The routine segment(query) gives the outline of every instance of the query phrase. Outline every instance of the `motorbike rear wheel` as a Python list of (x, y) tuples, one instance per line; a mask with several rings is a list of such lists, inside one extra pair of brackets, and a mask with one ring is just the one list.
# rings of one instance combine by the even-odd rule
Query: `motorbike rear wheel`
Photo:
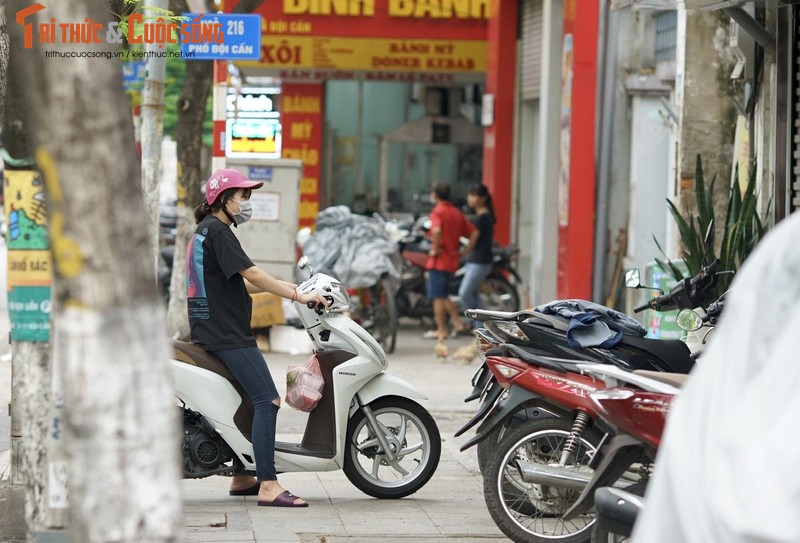
[(490, 275), (482, 283), (480, 287), (483, 309), (496, 311), (515, 312), (520, 310), (520, 298), (516, 288), (508, 281), (502, 277)]
[[(484, 485), (484, 497), (490, 514), (497, 525), (506, 536), (518, 543), (541, 543), (557, 541), (563, 543), (583, 543), (589, 541), (595, 518), (594, 512), (579, 516), (569, 521), (560, 518), (579, 497), (580, 490), (524, 482), (514, 464), (518, 460), (536, 464), (557, 465), (570, 436), (572, 425), (570, 420), (552, 417), (530, 422), (507, 431), (487, 463)], [(588, 428), (578, 438), (577, 447), (571, 461), (564, 469), (571, 471), (587, 471), (586, 465), (592, 457), (601, 438), (600, 433)]]
[(482, 476), (485, 476), (488, 462), (490, 458), (494, 455), (498, 444), (509, 431), (521, 425), (537, 420), (548, 417), (555, 416), (539, 408), (529, 407), (514, 414), (507, 420), (505, 424), (501, 425), (476, 445), (478, 466)]
[(441, 452), (441, 438), (435, 421), (424, 407), (406, 398), (391, 396), (380, 398), (369, 404), (380, 428), (395, 456), (394, 460), (389, 460), (378, 439), (377, 434), (363, 410), (359, 409), (349, 420), (343, 470), (348, 479), (359, 489), (370, 496), (383, 499), (397, 499), (413, 494), (427, 483), (437, 468)]

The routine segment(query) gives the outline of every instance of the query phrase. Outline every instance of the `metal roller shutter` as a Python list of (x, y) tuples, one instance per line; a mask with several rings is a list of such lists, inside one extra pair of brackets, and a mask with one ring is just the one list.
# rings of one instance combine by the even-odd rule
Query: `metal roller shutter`
[(522, 0), (521, 5), (521, 65), (520, 74), (521, 96), (523, 100), (538, 99), (540, 92), (541, 62), (543, 30), (543, 0)]

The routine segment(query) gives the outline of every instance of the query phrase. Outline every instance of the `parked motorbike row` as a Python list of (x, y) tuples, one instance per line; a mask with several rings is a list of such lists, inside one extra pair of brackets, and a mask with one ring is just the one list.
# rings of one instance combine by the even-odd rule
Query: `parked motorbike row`
[[(536, 311), (515, 312), (468, 311), (467, 316), (485, 323), (477, 336), (486, 360), (473, 379), (473, 390), (466, 400), (480, 400), (476, 415), (456, 433), (457, 437), (477, 425), (476, 435), (466, 442), (461, 450), (477, 445), (487, 507), (498, 527), (511, 539), (518, 542), (561, 541), (571, 543), (589, 541), (594, 530), (595, 541), (621, 541), (630, 534), (636, 512), (650, 476), (669, 405), (695, 361), (722, 310), (724, 298), (713, 300), (718, 266), (715, 262), (693, 277), (681, 281), (667, 293), (653, 298), (635, 311), (680, 309), (678, 323), (690, 332), (691, 340), (662, 340), (624, 335), (614, 347), (576, 347), (567, 340), (568, 320)], [(642, 288), (637, 273), (628, 273), (627, 286)]]

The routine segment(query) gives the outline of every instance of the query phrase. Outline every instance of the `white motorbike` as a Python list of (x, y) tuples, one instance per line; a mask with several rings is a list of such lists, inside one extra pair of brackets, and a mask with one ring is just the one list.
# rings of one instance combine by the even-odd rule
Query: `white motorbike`
[[(328, 307), (293, 303), (313, 344), (325, 382), (321, 401), (309, 415), (302, 440), (298, 443), (276, 442), (275, 463), (278, 472), (316, 472), (342, 469), (353, 484), (368, 495), (378, 498), (401, 498), (415, 492), (425, 485), (437, 468), (441, 450), (440, 434), (433, 418), (416, 400), (426, 400), (426, 396), (410, 384), (385, 372), (389, 362), (380, 345), (361, 327), (348, 317), (349, 299), (345, 288), (334, 277), (310, 272), (312, 276), (297, 287), (301, 293), (319, 292), (327, 299)], [(223, 363), (211, 354), (189, 343), (176, 341), (171, 362), (177, 395), (183, 414), (182, 458), (185, 478), (199, 478), (215, 475), (230, 476), (255, 473), (251, 435), (253, 407), (245, 392)], [(309, 268), (304, 256), (298, 264), (299, 269)]]

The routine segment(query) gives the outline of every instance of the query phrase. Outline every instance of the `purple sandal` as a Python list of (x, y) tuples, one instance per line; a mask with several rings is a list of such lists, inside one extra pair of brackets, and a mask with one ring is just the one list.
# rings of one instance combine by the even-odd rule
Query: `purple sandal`
[(287, 490), (270, 501), (265, 501), (259, 500), (257, 503), (258, 506), (287, 507), (308, 507), (309, 504), (306, 502), (298, 504), (293, 501), (299, 499)]

